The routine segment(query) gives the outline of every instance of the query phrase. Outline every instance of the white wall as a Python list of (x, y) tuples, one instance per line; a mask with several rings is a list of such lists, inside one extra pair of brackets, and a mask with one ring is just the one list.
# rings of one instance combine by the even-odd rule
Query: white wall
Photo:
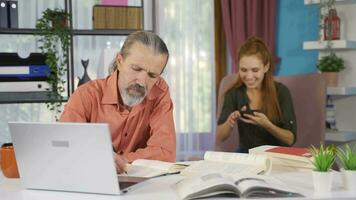
[[(351, 131), (356, 132), (356, 96), (342, 96), (338, 97), (333, 97), (336, 108), (336, 116), (337, 126), (339, 130)], [(341, 40), (349, 40), (356, 41), (356, 5), (355, 1), (344, 1), (347, 3), (337, 3), (336, 6), (338, 14), (341, 20), (341, 32), (340, 34)], [(336, 54), (345, 59), (345, 63), (346, 69), (339, 73), (339, 86), (351, 86), (356, 87), (356, 64), (355, 60), (356, 56), (356, 50), (355, 49), (351, 50), (340, 50), (336, 51)]]

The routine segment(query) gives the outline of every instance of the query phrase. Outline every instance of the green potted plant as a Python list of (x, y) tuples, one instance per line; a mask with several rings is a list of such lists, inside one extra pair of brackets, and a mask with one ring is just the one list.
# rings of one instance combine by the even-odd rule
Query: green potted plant
[(345, 68), (344, 64), (344, 60), (336, 55), (333, 51), (329, 55), (325, 56), (322, 57), (317, 64), (317, 68), (322, 72), (339, 72)]
[(40, 44), (40, 51), (46, 55), (46, 63), (49, 67), (50, 70), (47, 81), (51, 87), (48, 90), (48, 101), (46, 102), (48, 110), (54, 111), (56, 120), (58, 120), (58, 114), (61, 113), (62, 105), (64, 98), (62, 94), (65, 90), (65, 86), (66, 82), (63, 78), (67, 71), (68, 61), (68, 55), (70, 43), (70, 33), (69, 29), (67, 25), (67, 21), (69, 20), (70, 16), (66, 11), (57, 8), (53, 10), (47, 9), (42, 13), (42, 17), (37, 20), (36, 27), (39, 31), (37, 35), (41, 36), (39, 40)]
[(322, 57), (321, 58), (318, 62), (317, 65), (318, 70), (321, 71), (327, 86), (334, 87), (338, 86), (337, 85), (338, 79), (338, 72), (339, 72), (344, 69), (345, 69), (344, 60), (336, 55), (334, 52), (332, 52), (327, 55)]
[(355, 188), (356, 184), (356, 145), (354, 145), (352, 149), (347, 143), (344, 147), (345, 148), (339, 147), (338, 146), (337, 152), (337, 156), (339, 159), (341, 163), (342, 167), (341, 171), (343, 179), (344, 184), (346, 189), (351, 190), (351, 188)]
[(317, 148), (312, 145), (310, 149), (309, 150), (313, 157), (313, 164), (315, 168), (312, 173), (313, 177), (314, 188), (315, 192), (327, 192), (331, 190), (332, 182), (332, 172), (331, 168), (335, 161), (335, 151), (336, 151), (334, 146), (324, 146), (322, 143), (319, 148)]

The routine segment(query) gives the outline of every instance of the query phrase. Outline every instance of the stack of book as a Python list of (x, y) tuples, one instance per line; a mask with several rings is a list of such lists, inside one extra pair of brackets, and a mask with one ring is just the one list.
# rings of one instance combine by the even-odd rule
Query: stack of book
[(283, 167), (285, 168), (289, 168), (292, 170), (303, 170), (303, 169), (307, 170), (314, 169), (314, 167), (312, 163), (313, 160), (312, 156), (307, 148), (295, 147), (272, 146), (270, 145), (265, 145), (257, 147), (256, 147), (249, 150), (249, 154), (264, 155), (268, 156), (271, 160), (273, 168)]
[(95, 5), (93, 9), (93, 29), (122, 29), (139, 30), (143, 30), (143, 11), (142, 7), (126, 6), (113, 6)]

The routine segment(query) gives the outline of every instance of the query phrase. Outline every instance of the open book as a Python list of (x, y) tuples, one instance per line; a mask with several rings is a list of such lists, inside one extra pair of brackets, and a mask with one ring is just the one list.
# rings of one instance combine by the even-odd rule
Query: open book
[(178, 173), (187, 166), (186, 164), (182, 163), (173, 163), (155, 160), (139, 159), (138, 159), (129, 164), (126, 169), (127, 176), (140, 177), (145, 177), (149, 178), (159, 176), (171, 174), (176, 174)]
[(181, 171), (181, 174), (187, 176), (200, 175), (210, 173), (220, 173), (226, 175), (232, 175), (244, 173), (255, 174), (260, 174), (262, 173), (267, 174), (271, 169), (271, 163), (267, 156), (263, 155), (251, 155), (243, 153), (237, 153), (219, 152), (207, 151), (204, 155), (204, 160), (194, 162), (192, 164)]
[(270, 145), (261, 145), (263, 146), (256, 147), (249, 150), (249, 154), (260, 155), (264, 155), (268, 156), (271, 160), (273, 164), (273, 166), (283, 166), (295, 168), (314, 169), (314, 167), (312, 163), (313, 159), (313, 158), (308, 149), (307, 148), (295, 147), (272, 146)]
[(207, 174), (200, 176), (188, 177), (180, 181), (173, 187), (181, 198), (186, 200), (206, 197), (219, 196), (235, 196), (245, 198), (272, 197), (300, 197), (304, 196), (300, 194), (288, 187), (279, 180), (272, 177), (260, 175), (243, 175), (231, 177), (225, 177), (220, 174), (217, 173)]

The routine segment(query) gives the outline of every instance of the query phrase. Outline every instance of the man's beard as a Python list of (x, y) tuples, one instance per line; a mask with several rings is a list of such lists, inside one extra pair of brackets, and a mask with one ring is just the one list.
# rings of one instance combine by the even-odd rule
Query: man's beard
[(141, 84), (133, 84), (128, 87), (124, 89), (119, 88), (123, 103), (124, 103), (124, 105), (131, 107), (139, 104), (143, 101), (146, 95), (146, 91), (145, 87), (140, 85)]

